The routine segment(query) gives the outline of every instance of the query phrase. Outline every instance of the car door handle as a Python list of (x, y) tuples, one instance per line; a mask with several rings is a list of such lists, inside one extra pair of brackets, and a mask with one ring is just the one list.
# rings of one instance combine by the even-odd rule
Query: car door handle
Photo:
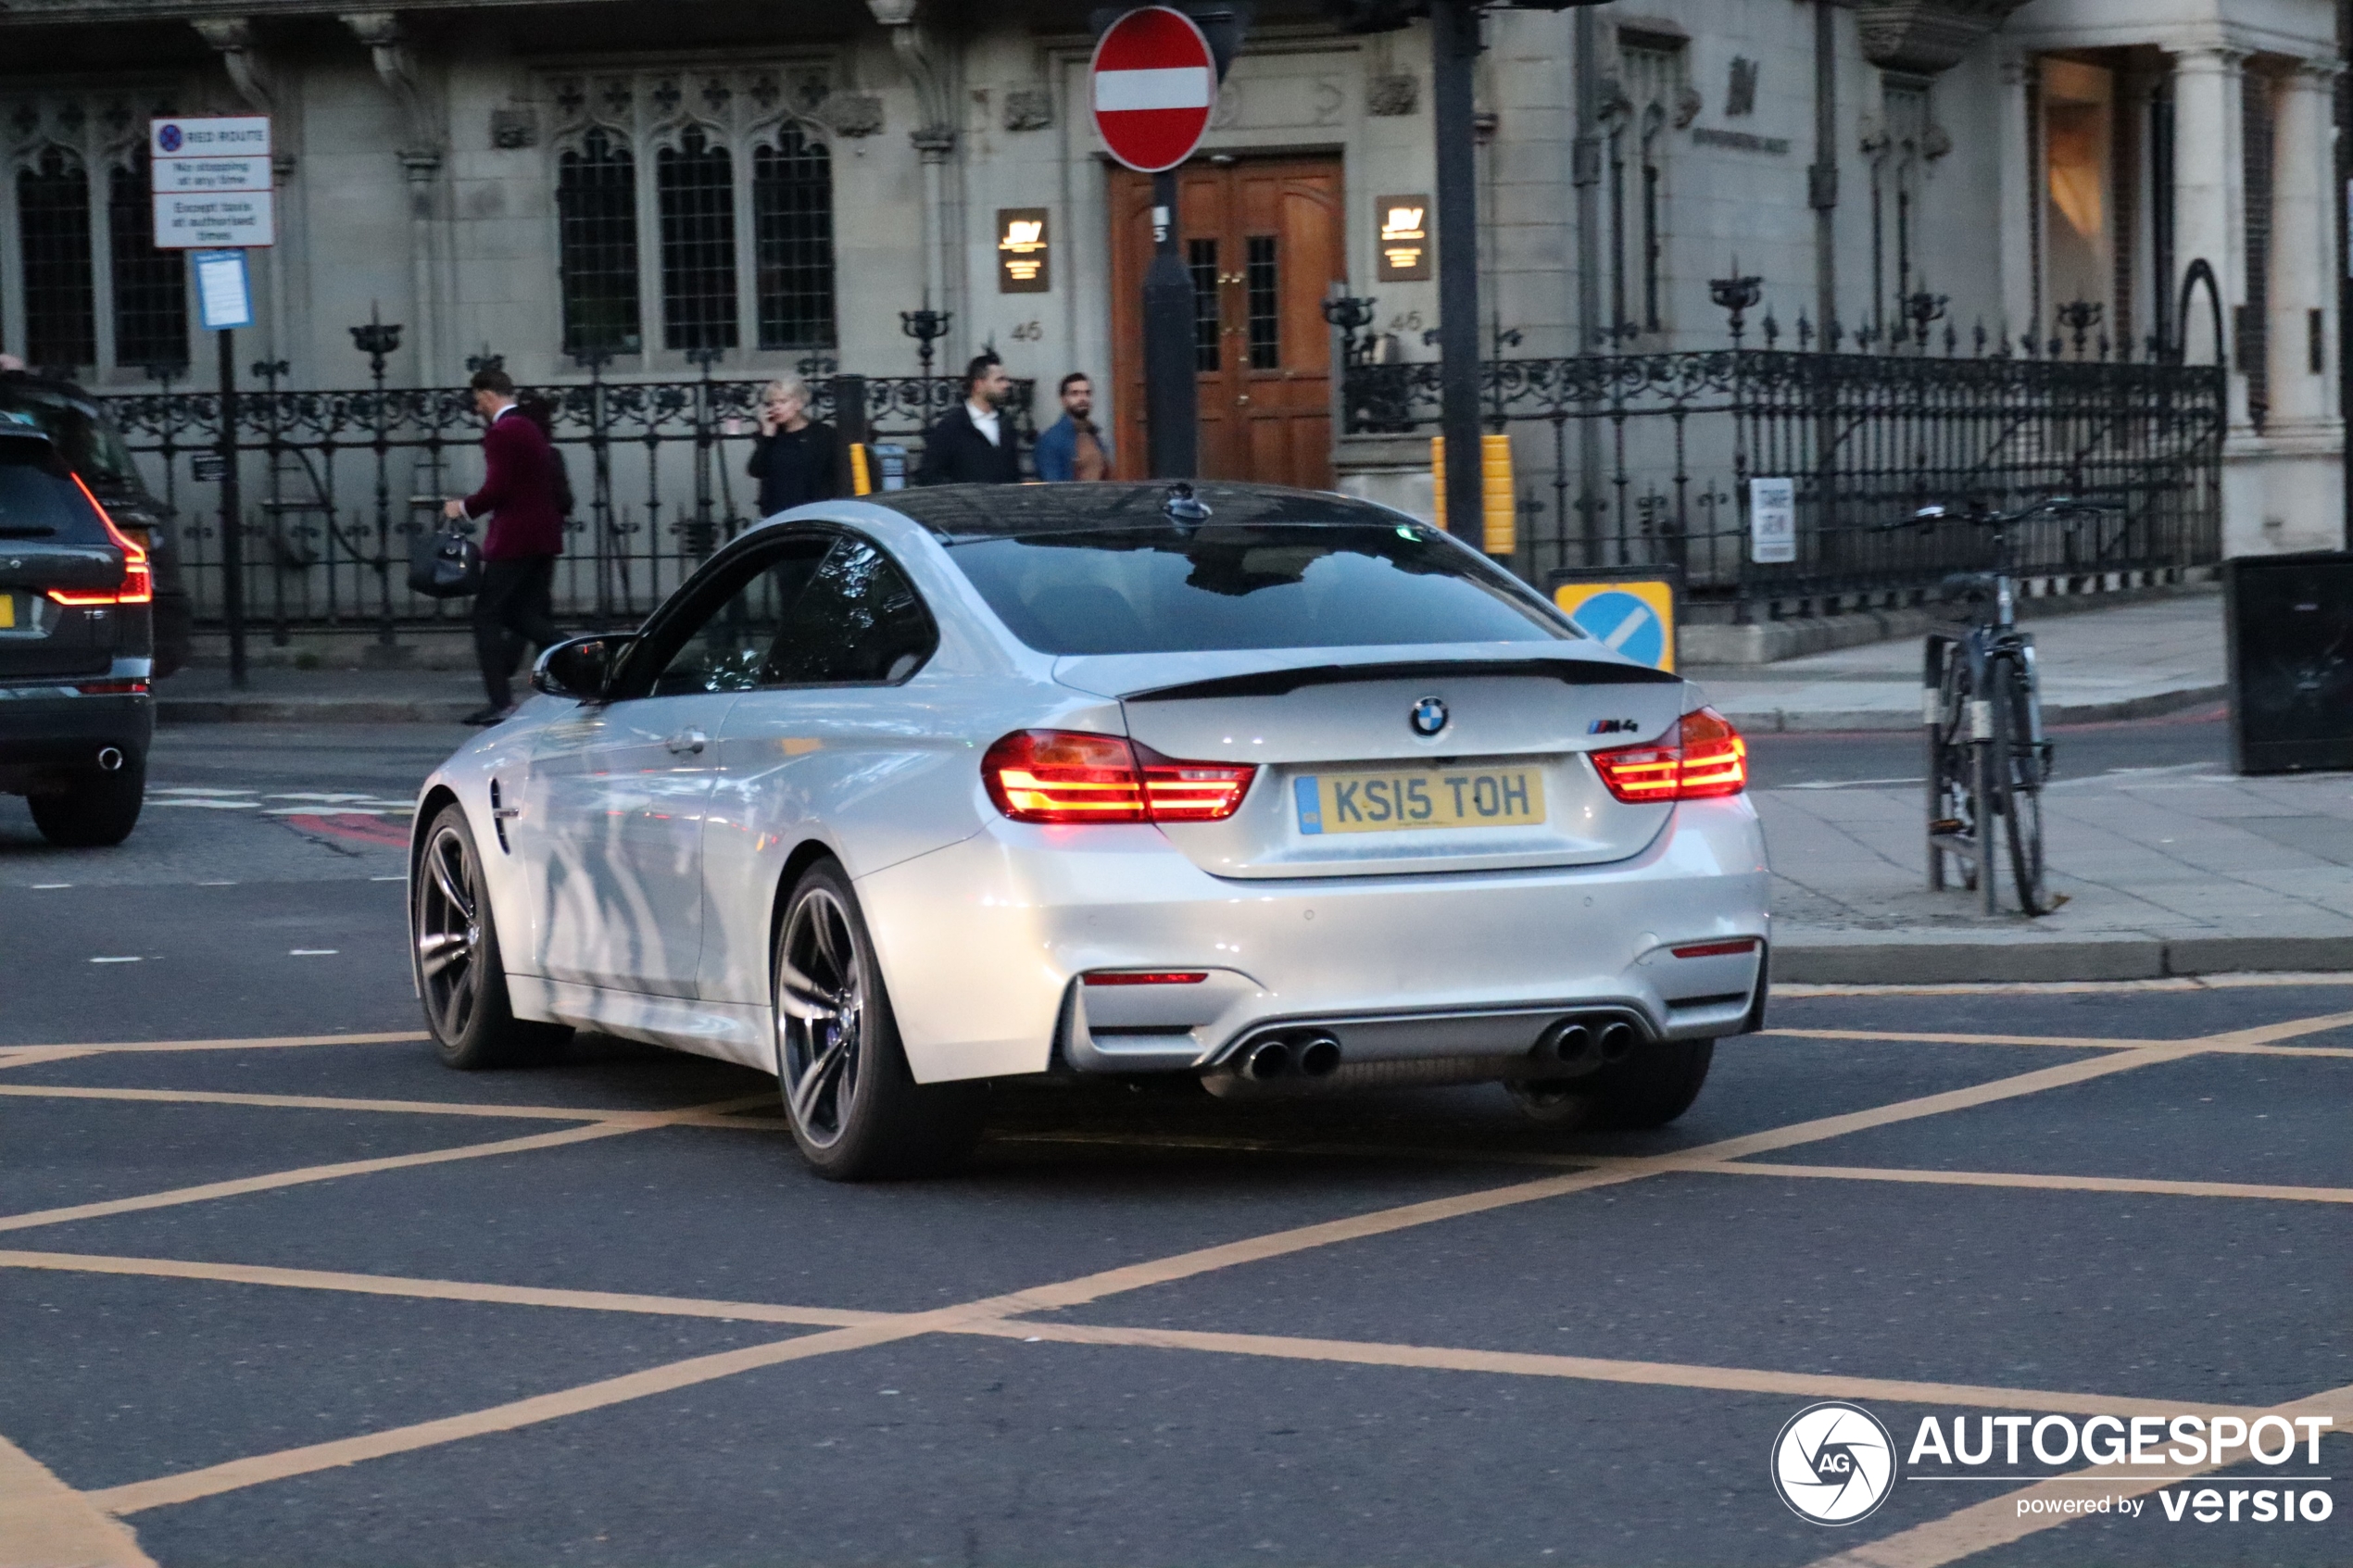
[(708, 735), (698, 729), (688, 728), (669, 738), (666, 743), (668, 750), (676, 755), (690, 755), (700, 754), (708, 744)]

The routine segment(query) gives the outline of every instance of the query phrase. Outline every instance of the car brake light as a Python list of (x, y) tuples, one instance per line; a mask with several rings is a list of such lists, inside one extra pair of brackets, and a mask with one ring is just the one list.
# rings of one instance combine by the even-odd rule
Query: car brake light
[(1731, 723), (1714, 709), (1703, 708), (1682, 716), (1674, 745), (1649, 744), (1591, 753), (1595, 770), (1615, 797), (1628, 803), (1686, 800), (1730, 796), (1744, 790), (1746, 779), (1745, 743)]
[(1207, 972), (1096, 972), (1084, 975), (1084, 984), (1089, 986), (1106, 986), (1164, 985), (1193, 985), (1204, 983), (1208, 977)]
[(46, 596), (57, 604), (70, 607), (147, 604), (153, 601), (153, 573), (146, 548), (125, 533), (115, 522), (77, 473), (73, 483), (100, 519), (111, 542), (124, 553), (124, 573), (120, 586), (112, 590), (82, 590), (50, 589)]
[(1047, 823), (1219, 821), (1232, 815), (1246, 793), (1256, 768), (1179, 761), (1114, 735), (1026, 729), (1001, 737), (983, 757), (984, 784), (999, 809), (1014, 821)]

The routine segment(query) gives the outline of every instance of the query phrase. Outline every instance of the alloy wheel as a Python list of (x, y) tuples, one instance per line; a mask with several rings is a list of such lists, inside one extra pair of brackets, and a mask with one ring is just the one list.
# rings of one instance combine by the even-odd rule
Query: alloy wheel
[(793, 903), (779, 948), (776, 987), (779, 1072), (790, 1112), (803, 1139), (819, 1148), (833, 1146), (847, 1130), (863, 1061), (866, 1013), (855, 930), (847, 909), (833, 891), (821, 885), (810, 887)]
[(416, 902), (415, 937), (419, 976), (429, 1014), (443, 1043), (451, 1045), (463, 1037), (480, 1001), (483, 940), (481, 879), (470, 845), (456, 826), (444, 826), (431, 840), (424, 854)]

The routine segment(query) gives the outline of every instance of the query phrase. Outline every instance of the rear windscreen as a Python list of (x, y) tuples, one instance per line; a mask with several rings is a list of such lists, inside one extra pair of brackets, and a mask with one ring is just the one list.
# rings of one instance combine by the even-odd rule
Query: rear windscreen
[(0, 437), (0, 540), (46, 540), (73, 545), (107, 545), (109, 541), (98, 514), (78, 488), (70, 473), (46, 443)]
[(1571, 640), (1580, 633), (1527, 596), (1512, 578), (1431, 531), (1407, 524), (1203, 526), (1189, 534), (1163, 526), (1024, 535), (957, 543), (949, 554), (1015, 636), (1040, 653), (1076, 655), (1489, 642)]
[(40, 388), (18, 384), (0, 387), (0, 410), (25, 419), (47, 434), (69, 465), (92, 481), (126, 482), (135, 478), (131, 457), (120, 433), (108, 422), (70, 400)]

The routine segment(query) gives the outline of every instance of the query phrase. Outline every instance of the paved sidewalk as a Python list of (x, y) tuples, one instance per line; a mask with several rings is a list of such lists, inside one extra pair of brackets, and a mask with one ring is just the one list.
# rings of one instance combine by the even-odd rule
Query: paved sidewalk
[[(2031, 617), (2023, 624), (2035, 636), (2046, 718), (2057, 724), (2151, 716), (2221, 697), (2225, 680), (2221, 599), (2210, 587), (2114, 608)], [(1919, 723), (1923, 640), (1914, 636), (1757, 666), (1691, 666), (1682, 672), (1705, 684), (1715, 706), (1752, 733), (1910, 728)]]
[(333, 669), (308, 670), (254, 666), (243, 690), (232, 686), (226, 667), (205, 665), (183, 670), (156, 684), (158, 721), (165, 724), (211, 722), (300, 723), (447, 723), (480, 709), (485, 701), (479, 674), (471, 671)]
[(1926, 890), (1923, 785), (1866, 785), (1756, 792), (1775, 868), (1776, 980), (1869, 983), (2123, 979), (2245, 971), (2298, 972), (2353, 969), (2353, 774), (2235, 777), (2204, 763), (2055, 780), (2045, 796), (2045, 832), (2052, 886), (2070, 900), (2048, 917), (1984, 916), (1976, 893)]

